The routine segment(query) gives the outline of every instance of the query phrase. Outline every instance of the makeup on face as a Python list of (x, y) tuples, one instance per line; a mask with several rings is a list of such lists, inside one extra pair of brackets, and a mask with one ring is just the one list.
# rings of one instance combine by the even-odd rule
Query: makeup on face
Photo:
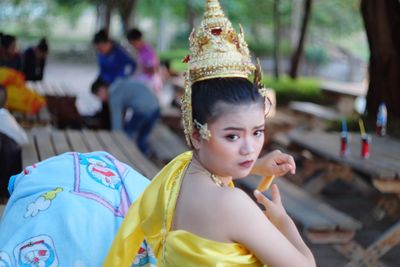
[(265, 124), (264, 111), (263, 107), (256, 103), (251, 103), (247, 105), (232, 105), (224, 104), (223, 112), (215, 119), (209, 125), (212, 136), (210, 141), (202, 140), (198, 152), (199, 158), (203, 164), (212, 172), (222, 177), (226, 176), (243, 177), (248, 175), (258, 157), (264, 143), (264, 128)]

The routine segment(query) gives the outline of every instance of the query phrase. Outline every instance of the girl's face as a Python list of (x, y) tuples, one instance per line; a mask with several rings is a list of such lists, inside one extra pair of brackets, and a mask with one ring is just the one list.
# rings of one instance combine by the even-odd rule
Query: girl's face
[(248, 175), (259, 155), (264, 143), (264, 130), (265, 124), (264, 109), (261, 104), (256, 103), (241, 105), (235, 105), (223, 103), (217, 103), (217, 108), (224, 111), (212, 123), (208, 123), (208, 127), (211, 133), (211, 137), (209, 141), (202, 139), (197, 132), (193, 137), (193, 143), (198, 154), (200, 162), (212, 173), (222, 177), (236, 177), (240, 178)]

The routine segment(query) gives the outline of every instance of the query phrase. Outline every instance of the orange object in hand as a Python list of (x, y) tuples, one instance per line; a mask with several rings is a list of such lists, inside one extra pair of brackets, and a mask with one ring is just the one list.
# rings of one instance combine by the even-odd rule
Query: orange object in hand
[(271, 176), (266, 176), (262, 178), (257, 188), (260, 192), (264, 192), (264, 191), (268, 190), (271, 185), (273, 180), (276, 177), (273, 175)]

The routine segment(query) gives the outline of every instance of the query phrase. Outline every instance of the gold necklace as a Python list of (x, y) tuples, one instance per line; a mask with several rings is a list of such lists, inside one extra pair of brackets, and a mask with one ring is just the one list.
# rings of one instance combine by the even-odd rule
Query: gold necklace
[(224, 184), (219, 177), (214, 174), (210, 174), (212, 175), (210, 176), (212, 180), (216, 185), (220, 187), (224, 187), (225, 186)]
[[(192, 161), (191, 168), (193, 169), (187, 173), (189, 174), (193, 174), (198, 173), (203, 174), (210, 177), (213, 182), (219, 187), (224, 187), (225, 185), (222, 181), (217, 175), (213, 174), (207, 170), (203, 167), (201, 165), (196, 158), (197, 163)], [(200, 167), (196, 165), (198, 165), (198, 164), (204, 169), (200, 169)]]

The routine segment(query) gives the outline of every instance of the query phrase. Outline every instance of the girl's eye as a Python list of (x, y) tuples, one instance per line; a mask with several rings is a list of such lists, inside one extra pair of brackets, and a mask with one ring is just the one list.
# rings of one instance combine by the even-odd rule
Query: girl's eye
[(258, 130), (256, 131), (255, 131), (254, 135), (258, 137), (263, 135), (264, 134), (264, 130)]
[(239, 136), (238, 135), (230, 134), (232, 135), (227, 135), (226, 138), (230, 141), (235, 141), (239, 139)]

